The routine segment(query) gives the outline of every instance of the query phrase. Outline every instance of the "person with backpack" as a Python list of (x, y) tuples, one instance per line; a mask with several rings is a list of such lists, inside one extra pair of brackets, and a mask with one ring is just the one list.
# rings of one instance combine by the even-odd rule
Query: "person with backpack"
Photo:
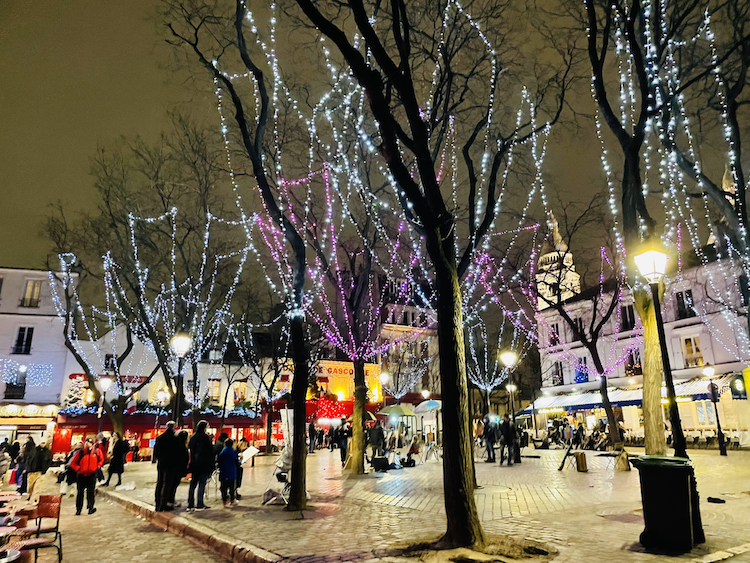
[[(200, 421), (196, 426), (196, 430), (189, 442), (190, 463), (189, 470), (192, 475), (191, 481), (189, 487), (187, 511), (202, 510), (210, 508), (204, 504), (204, 500), (206, 483), (215, 468), (215, 459), (212, 441), (206, 431), (209, 424), (205, 421)], [(195, 503), (195, 497), (197, 487), (197, 507)]]
[(104, 458), (99, 448), (94, 446), (94, 439), (88, 438), (84, 443), (83, 449), (78, 452), (71, 461), (70, 467), (76, 474), (77, 489), (76, 504), (76, 515), (80, 515), (83, 507), (83, 497), (86, 492), (88, 514), (92, 514), (96, 512), (94, 505), (95, 501), (95, 494), (96, 474), (101, 468), (104, 462)]

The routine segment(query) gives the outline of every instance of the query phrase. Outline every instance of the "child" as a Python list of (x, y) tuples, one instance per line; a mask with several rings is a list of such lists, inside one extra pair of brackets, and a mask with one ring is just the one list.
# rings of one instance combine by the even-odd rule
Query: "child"
[(238, 455), (233, 446), (234, 443), (232, 439), (227, 439), (224, 443), (224, 447), (220, 452), (218, 460), (223, 506), (227, 507), (231, 500), (231, 505), (235, 505), (239, 504), (235, 497), (238, 460)]

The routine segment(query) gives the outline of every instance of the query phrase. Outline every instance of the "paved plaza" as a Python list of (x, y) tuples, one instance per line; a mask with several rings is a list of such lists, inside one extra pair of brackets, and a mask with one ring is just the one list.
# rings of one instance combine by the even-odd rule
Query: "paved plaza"
[[(386, 549), (412, 541), (435, 538), (444, 530), (445, 514), (443, 504), (441, 463), (434, 459), (410, 469), (358, 476), (342, 473), (338, 452), (320, 451), (308, 457), (308, 489), (311, 496), (310, 511), (286, 512), (279, 506), (262, 506), (262, 495), (269, 486), (277, 487), (273, 474), (274, 457), (257, 457), (255, 467), (246, 466), (240, 507), (222, 509), (218, 488), (209, 483), (207, 503), (213, 509), (189, 514), (184, 511), (188, 483), (181, 484), (176, 498), (184, 504), (176, 513), (216, 532), (259, 547), (283, 558), (307, 563), (317, 561), (366, 561), (384, 557)], [(589, 472), (580, 474), (571, 465), (558, 472), (563, 451), (527, 451), (522, 464), (509, 467), (477, 461), (477, 480), (481, 487), (476, 493), (477, 505), (487, 534), (536, 540), (558, 551), (553, 562), (642, 561), (663, 561), (666, 557), (642, 552), (637, 539), (643, 527), (638, 471), (616, 472), (610, 460), (587, 451)], [(750, 452), (732, 452), (724, 459), (715, 451), (690, 451), (695, 464), (707, 542), (690, 553), (668, 559), (710, 561), (723, 559), (750, 562), (750, 552), (735, 555), (729, 550), (750, 542)], [(156, 476), (155, 466), (144, 462), (127, 465), (124, 481), (135, 483), (136, 489), (117, 493), (153, 505), (153, 493)], [(707, 503), (708, 496), (724, 499), (726, 504)]]

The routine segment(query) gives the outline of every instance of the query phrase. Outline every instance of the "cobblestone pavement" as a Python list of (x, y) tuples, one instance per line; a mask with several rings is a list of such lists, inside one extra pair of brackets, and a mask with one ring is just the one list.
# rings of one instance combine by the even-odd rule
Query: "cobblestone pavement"
[[(63, 562), (80, 563), (130, 563), (134, 561), (145, 561), (159, 563), (185, 562), (196, 563), (226, 563), (224, 559), (185, 539), (163, 531), (143, 520), (125, 511), (121, 507), (99, 497), (96, 501), (96, 514), (75, 516), (75, 498), (65, 496), (62, 506), (60, 525), (63, 537)], [(54, 549), (39, 550), (39, 563), (52, 563), (58, 560)], [(45, 477), (44, 490), (45, 494), (55, 494), (57, 489), (52, 478)]]
[[(445, 512), (443, 507), (441, 462), (433, 459), (414, 468), (380, 474), (357, 476), (342, 473), (338, 453), (321, 450), (308, 457), (308, 489), (311, 496), (310, 510), (290, 513), (277, 506), (262, 506), (262, 494), (270, 486), (278, 486), (273, 476), (273, 457), (257, 457), (255, 467), (246, 466), (240, 506), (222, 510), (218, 489), (209, 482), (207, 501), (212, 510), (181, 515), (228, 535), (301, 563), (312, 563), (318, 560), (359, 561), (372, 559), (393, 543), (438, 537), (445, 527)], [(665, 557), (642, 552), (637, 542), (643, 527), (638, 471), (616, 472), (610, 460), (587, 452), (589, 473), (578, 473), (571, 467), (558, 471), (563, 451), (530, 451), (521, 465), (509, 467), (477, 461), (477, 505), (487, 533), (529, 538), (554, 546), (560, 553), (554, 560), (561, 562), (638, 561), (663, 561)], [(692, 451), (701, 497), (707, 543), (676, 559), (710, 561), (715, 553), (750, 542), (750, 452), (732, 452), (724, 459), (714, 451)], [(156, 469), (149, 463), (128, 464), (123, 482), (135, 482), (135, 490), (121, 492), (127, 496), (152, 504)], [(735, 555), (727, 552), (733, 562), (750, 562), (750, 553)], [(181, 484), (177, 497), (186, 506), (187, 483)], [(708, 496), (721, 497), (727, 504), (708, 504)]]

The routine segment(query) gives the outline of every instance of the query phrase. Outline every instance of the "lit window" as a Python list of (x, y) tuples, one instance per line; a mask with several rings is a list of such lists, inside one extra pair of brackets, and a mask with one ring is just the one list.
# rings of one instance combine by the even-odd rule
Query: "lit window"
[(563, 371), (563, 366), (561, 362), (555, 362), (553, 366), (552, 373), (552, 385), (557, 386), (564, 384)]
[(220, 400), (221, 384), (221, 379), (216, 379), (208, 381), (209, 387), (209, 397), (211, 404), (218, 404)]
[(22, 307), (39, 307), (42, 280), (27, 280), (24, 293), (19, 305)]
[(683, 342), (685, 366), (687, 368), (703, 366), (704, 362), (699, 336), (683, 338)]

